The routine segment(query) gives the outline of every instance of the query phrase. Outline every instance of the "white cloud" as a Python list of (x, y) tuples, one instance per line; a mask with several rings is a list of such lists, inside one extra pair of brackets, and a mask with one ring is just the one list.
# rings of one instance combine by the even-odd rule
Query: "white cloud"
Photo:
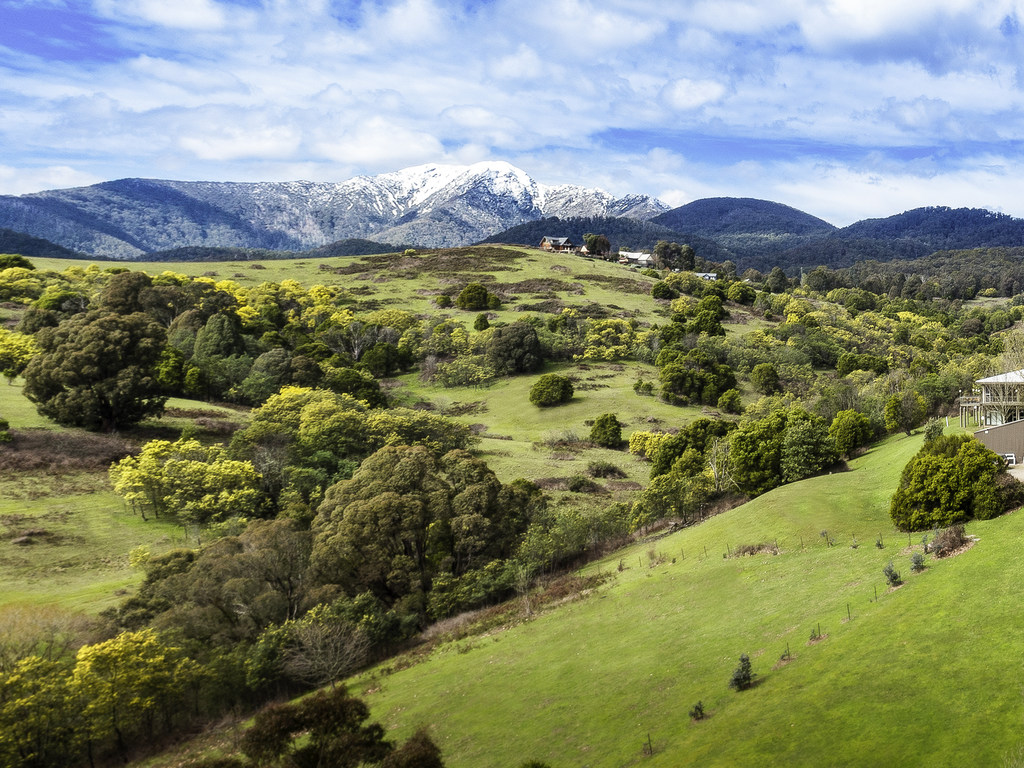
[(95, 7), (102, 15), (112, 18), (123, 18), (170, 28), (193, 30), (211, 30), (223, 28), (227, 22), (227, 15), (223, 7), (212, 0), (174, 0), (170, 3), (166, 0), (97, 0)]
[(402, 127), (380, 118), (373, 118), (362, 123), (321, 138), (312, 149), (317, 155), (335, 162), (375, 169), (376, 173), (421, 163), (435, 162), (444, 157), (445, 153), (442, 143), (434, 136), (426, 132)]
[(26, 167), (15, 167), (0, 164), (0, 194), (11, 195), (18, 195), (58, 188), (85, 186), (101, 182), (104, 178), (68, 166)]
[(537, 78), (544, 74), (544, 66), (538, 53), (524, 43), (519, 45), (515, 53), (500, 57), (489, 67), (490, 74), (494, 77), (501, 79), (512, 79), (523, 80)]
[(402, 44), (416, 47), (436, 41), (444, 37), (448, 26), (446, 22), (447, 13), (428, 0), (404, 0), (368, 16), (363, 33), (379, 44)]
[(673, 110), (684, 111), (698, 108), (706, 104), (717, 101), (722, 98), (726, 91), (725, 87), (720, 83), (712, 80), (693, 80), (686, 78), (680, 78), (665, 85), (661, 95), (665, 104)]
[(201, 129), (192, 135), (185, 135), (178, 139), (179, 146), (202, 160), (230, 161), (234, 159), (251, 158), (265, 158), (278, 159), (290, 157), (300, 147), (301, 137), (292, 127), (279, 125), (250, 127), (234, 124), (228, 124), (209, 128), (205, 131)]

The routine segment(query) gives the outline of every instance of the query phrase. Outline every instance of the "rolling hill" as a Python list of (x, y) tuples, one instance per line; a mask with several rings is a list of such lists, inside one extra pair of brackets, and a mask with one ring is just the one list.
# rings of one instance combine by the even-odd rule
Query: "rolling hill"
[[(872, 765), (994, 765), (1018, 752), (1021, 744), (1018, 726), (1024, 710), (1019, 694), (1024, 674), (1012, 660), (1024, 652), (1024, 643), (1015, 629), (1018, 583), (1024, 572), (1015, 544), (1024, 527), (1021, 513), (971, 526), (977, 546), (949, 560), (929, 560), (923, 573), (910, 573), (910, 553), (921, 550), (920, 538), (893, 533), (887, 514), (888, 498), (903, 464), (921, 444), (920, 437), (892, 439), (851, 464), (851, 470), (786, 486), (692, 528), (641, 543), (585, 570), (608, 580), (521, 624), (506, 625), (438, 647), (428, 658), (396, 663), (354, 681), (388, 731), (406, 735), (419, 725), (428, 725), (452, 767), (508, 766), (507, 753), (491, 746), (515, 744), (516, 754), (552, 765), (622, 766), (637, 763), (654, 766)], [(756, 686), (739, 694), (726, 683), (742, 652), (752, 657)], [(777, 543), (779, 554), (732, 555), (739, 544)], [(891, 560), (903, 574), (904, 586), (888, 591), (881, 569)], [(700, 700), (710, 716), (693, 722), (687, 713)]]

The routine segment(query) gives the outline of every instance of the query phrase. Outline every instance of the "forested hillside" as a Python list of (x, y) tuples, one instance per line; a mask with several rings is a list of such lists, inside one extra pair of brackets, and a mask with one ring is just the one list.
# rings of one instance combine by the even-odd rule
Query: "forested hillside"
[[(842, 566), (844, 583), (863, 578), (895, 535), (911, 543), (936, 527), (995, 518), (1024, 500), (1020, 486), (980, 443), (942, 434), (941, 420), (976, 379), (998, 370), (1004, 349), (1016, 348), (1024, 308), (1012, 250), (938, 254), (901, 272), (896, 263), (813, 270), (791, 280), (779, 269), (742, 278), (728, 263), (700, 262), (722, 278), (710, 282), (687, 270), (643, 270), (529, 248), (483, 246), (330, 258), (111, 266), (0, 256), (0, 369), (13, 384), (0, 395), (0, 521), (8, 554), (0, 566), (10, 596), (0, 602), (13, 630), (0, 639), (0, 766), (60, 766), (136, 759), (156, 742), (268, 702), (342, 680), (377, 663), (395, 672), (436, 648), (443, 658), (457, 657), (437, 637), (530, 621), (559, 622), (557, 605), (582, 598), (619, 572), (657, 568), (678, 556), (647, 539), (670, 526), (694, 531), (729, 530), (719, 579), (733, 580), (733, 545), (749, 546), (757, 558), (781, 544), (832, 548), (843, 496), (815, 497), (822, 516), (795, 525), (769, 501), (865, 467), (857, 457), (889, 438), (888, 458), (851, 480), (870, 505), (856, 511), (862, 559)], [(247, 740), (223, 747), (245, 765), (308, 749), (291, 736), (324, 726), (313, 746), (328, 755), (342, 737), (315, 714), (319, 704), (269, 712)], [(367, 730), (367, 762), (394, 766), (398, 755), (439, 745), (461, 765), (493, 765), (481, 752), (489, 732), (474, 725), (469, 746), (440, 721), (418, 736), (397, 705), (388, 711), (407, 747), (381, 746), (381, 731)], [(912, 433), (929, 424), (917, 461), (957, 487), (918, 488), (904, 476), (914, 501), (887, 509), (902, 467), (923, 442)], [(609, 721), (603, 750), (628, 758), (637, 727)], [(751, 651), (769, 644), (735, 613), (715, 616), (718, 639), (741, 627)], [(697, 532), (679, 544), (680, 579), (693, 586), (695, 548), (712, 542)], [(71, 611), (50, 584), (72, 584), (90, 599), (86, 615)], [(630, 543), (639, 547), (587, 572), (577, 568)], [(352, 729), (366, 726), (361, 703), (344, 698)], [(744, 649), (703, 647), (687, 634), (694, 652), (718, 658)], [(547, 643), (555, 658), (568, 647), (564, 639)], [(262, 727), (282, 724), (269, 747)], [(119, 530), (125, 547), (97, 533)], [(656, 648), (640, 638), (639, 658)]]

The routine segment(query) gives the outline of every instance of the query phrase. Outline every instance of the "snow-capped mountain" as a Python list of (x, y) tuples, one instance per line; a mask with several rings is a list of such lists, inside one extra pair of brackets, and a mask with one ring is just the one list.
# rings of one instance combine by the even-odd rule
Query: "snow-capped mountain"
[(601, 190), (568, 185), (546, 186), (538, 183), (525, 172), (505, 162), (486, 162), (468, 166), (424, 165), (375, 176), (359, 176), (340, 183), (294, 181), (245, 183), (126, 179), (79, 188), (47, 191), (18, 197), (0, 195), (0, 226), (49, 240), (70, 248), (108, 258), (135, 259), (149, 252), (183, 246), (217, 246), (304, 250), (347, 238), (363, 238), (385, 243), (408, 243), (429, 246), (454, 246), (472, 243), (516, 225), (550, 216), (622, 216), (646, 220), (666, 211), (668, 206), (653, 198), (637, 194), (618, 199)]

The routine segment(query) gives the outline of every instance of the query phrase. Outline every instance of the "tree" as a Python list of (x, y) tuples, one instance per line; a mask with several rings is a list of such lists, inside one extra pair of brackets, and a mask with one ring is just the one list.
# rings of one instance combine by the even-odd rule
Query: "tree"
[(21, 255), (4, 253), (0, 255), (0, 271), (11, 268), (22, 268), (30, 271), (35, 269), (34, 264), (28, 259)]
[(544, 363), (543, 352), (536, 329), (527, 322), (521, 320), (507, 326), (494, 328), (485, 348), (485, 359), (497, 375), (501, 376), (534, 371)]
[(522, 504), (514, 486), (503, 486), (484, 463), (462, 451), (452, 451), (439, 458), (421, 445), (384, 447), (364, 461), (351, 479), (329, 487), (314, 524), (317, 533), (312, 562), (327, 583), (336, 584), (350, 596), (369, 591), (389, 606), (401, 602), (406, 613), (425, 613), (425, 596), (432, 588), (434, 579), (444, 573), (456, 578), (495, 559), (509, 557), (526, 525), (529, 505)]
[(0, 766), (7, 768), (43, 768), (77, 764), (86, 736), (80, 714), (85, 703), (72, 689), (65, 665), (32, 654), (21, 659), (10, 668), (0, 672)]
[(126, 316), (96, 310), (72, 316), (54, 328), (44, 328), (35, 336), (40, 351), (25, 369), (25, 393), (41, 414), (62, 424), (94, 430), (111, 431), (133, 424), (148, 416), (162, 413), (166, 399), (156, 378), (155, 371), (165, 337), (162, 327), (143, 313), (134, 313)]
[(596, 235), (592, 233), (586, 233), (583, 235), (584, 243), (588, 252), (594, 255), (603, 255), (607, 253), (611, 250), (611, 243), (605, 235)]
[(664, 350), (659, 356), (658, 361), (661, 368), (659, 376), (662, 384), (662, 396), (667, 402), (685, 405), (694, 402), (715, 405), (723, 392), (736, 387), (736, 381), (732, 369), (727, 365), (718, 362), (713, 355), (698, 347), (684, 354), (674, 350)]
[(477, 311), (488, 309), (490, 295), (485, 286), (476, 282), (471, 282), (464, 287), (455, 300), (455, 306), (462, 310)]
[(780, 267), (776, 266), (771, 271), (765, 281), (764, 289), (771, 293), (784, 293), (789, 286), (789, 281), (784, 272)]
[(752, 671), (752, 665), (748, 654), (741, 654), (737, 668), (734, 670), (729, 683), (729, 687), (737, 691), (741, 691), (750, 688), (753, 684), (753, 679), (755, 675)]
[(369, 709), (361, 700), (351, 697), (342, 686), (328, 691), (321, 691), (294, 704), (289, 703), (270, 706), (256, 715), (253, 725), (242, 739), (241, 750), (256, 766), (331, 766), (335, 768), (353, 768), (365, 764), (377, 764), (391, 752), (393, 746), (385, 740), (383, 727), (376, 723), (369, 723)]
[(750, 305), (755, 301), (757, 293), (750, 285), (738, 281), (732, 283), (729, 288), (726, 295), (728, 300), (739, 304)]
[(743, 405), (741, 396), (738, 390), (734, 388), (722, 393), (717, 403), (717, 407), (725, 413), (734, 414), (739, 414), (742, 410)]
[(658, 300), (671, 300), (678, 297), (678, 292), (668, 283), (660, 280), (653, 284), (651, 290), (651, 297)]
[(146, 273), (138, 271), (125, 271), (110, 276), (98, 297), (99, 305), (103, 310), (125, 315), (146, 310), (139, 296), (152, 285), (152, 280)]
[(0, 372), (10, 383), (24, 371), (31, 359), (36, 353), (38, 349), (31, 336), (16, 332), (0, 329)]
[(751, 495), (758, 495), (774, 488), (781, 484), (783, 476), (782, 466), (783, 444), (789, 414), (784, 410), (773, 410), (764, 417), (744, 424), (732, 434), (730, 441), (730, 453), (734, 470), (733, 476), (742, 491)]
[(664, 268), (676, 268), (686, 270), (692, 270), (694, 266), (695, 255), (693, 249), (688, 245), (682, 245), (678, 243), (661, 240), (657, 242), (653, 250), (653, 255), (656, 261)]
[(951, 435), (940, 437), (924, 445), (904, 468), (898, 488), (891, 501), (890, 516), (900, 530), (926, 530), (938, 527), (945, 527), (971, 519), (989, 519), (1020, 503), (1021, 485), (1008, 475), (999, 457), (969, 435)]
[(699, 417), (673, 435), (662, 435), (657, 439), (655, 447), (647, 456), (652, 460), (651, 478), (670, 472), (679, 459), (689, 450), (695, 451), (698, 457), (703, 457), (714, 439), (724, 437), (737, 427), (734, 422)]
[(341, 679), (359, 667), (366, 660), (370, 647), (369, 635), (346, 616), (329, 606), (321, 604), (312, 609), (303, 617), (268, 629), (263, 634), (274, 633), (281, 635), (283, 672), (290, 677), (305, 683), (320, 687)]
[(134, 507), (143, 510), (150, 509), (157, 515), (176, 515), (182, 522), (199, 524), (231, 517), (251, 515), (258, 511), (262, 497), (260, 490), (260, 478), (250, 462), (230, 460), (221, 446), (202, 446), (197, 440), (184, 438), (174, 442), (158, 440), (148, 442), (137, 456), (128, 456), (110, 467), (110, 475), (115, 491)]
[(539, 407), (549, 407), (565, 403), (572, 399), (574, 391), (571, 381), (566, 377), (556, 374), (543, 374), (535, 383), (530, 390), (529, 397), (531, 403)]
[(779, 390), (779, 376), (777, 371), (771, 363), (761, 363), (753, 367), (750, 377), (751, 384), (760, 392), (765, 395), (770, 395)]
[(838, 456), (848, 458), (859, 448), (868, 443), (873, 435), (870, 419), (863, 414), (848, 408), (837, 413), (829, 428), (828, 433)]
[(927, 401), (911, 389), (904, 392), (892, 395), (886, 402), (884, 409), (884, 419), (885, 427), (889, 432), (904, 431), (909, 437), (913, 429), (921, 425), (926, 417)]
[(186, 691), (197, 671), (195, 663), (185, 657), (180, 648), (165, 644), (151, 628), (137, 632), (125, 632), (106, 642), (83, 646), (78, 652), (72, 678), (72, 691), (84, 701), (83, 716), (88, 720), (90, 736), (103, 740), (114, 735), (119, 750), (123, 755), (126, 745), (126, 736), (143, 725), (152, 730), (155, 716), (161, 712), (169, 719), (181, 706)]
[(385, 757), (381, 764), (381, 768), (445, 768), (440, 749), (434, 744), (426, 730), (420, 728), (400, 747)]
[(590, 433), (590, 441), (605, 448), (618, 449), (622, 443), (621, 426), (615, 414), (611, 413), (606, 413), (598, 417), (595, 421)]
[(796, 410), (790, 414), (783, 441), (781, 468), (785, 482), (793, 482), (816, 474), (835, 463), (836, 457), (833, 443), (829, 438), (825, 421), (820, 417), (801, 410)]
[(714, 496), (713, 480), (706, 474), (687, 475), (675, 468), (672, 472), (655, 477), (634, 502), (630, 510), (629, 522), (631, 531), (640, 530), (660, 520), (675, 518), (687, 523), (699, 519), (703, 506)]

